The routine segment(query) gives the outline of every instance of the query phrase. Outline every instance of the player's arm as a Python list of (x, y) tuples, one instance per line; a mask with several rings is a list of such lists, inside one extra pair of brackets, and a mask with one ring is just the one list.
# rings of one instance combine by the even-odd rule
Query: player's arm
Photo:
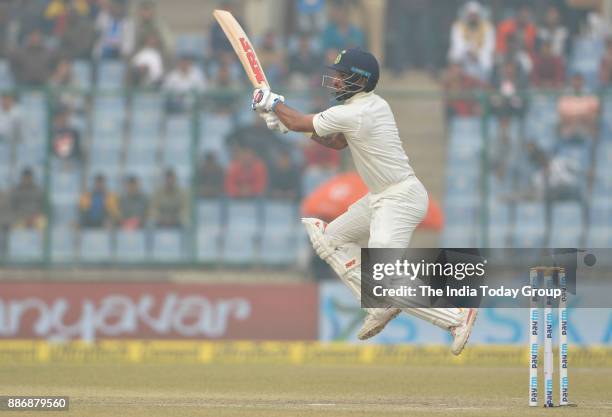
[(296, 132), (314, 132), (313, 120), (314, 116), (313, 114), (304, 114), (290, 107), (284, 103), (280, 101), (274, 105), (273, 110), (283, 124), (290, 130)]
[(311, 139), (320, 144), (329, 148), (339, 150), (343, 149), (348, 146), (347, 140), (342, 133), (337, 133), (322, 137), (317, 135), (316, 133), (312, 133)]
[(346, 139), (342, 133), (331, 134), (323, 137), (316, 134), (313, 121), (314, 117), (314, 114), (304, 114), (296, 110), (281, 102), (277, 103), (273, 109), (280, 120), (289, 130), (299, 132), (313, 132), (311, 138), (311, 139), (320, 144), (329, 148), (340, 150), (348, 146)]

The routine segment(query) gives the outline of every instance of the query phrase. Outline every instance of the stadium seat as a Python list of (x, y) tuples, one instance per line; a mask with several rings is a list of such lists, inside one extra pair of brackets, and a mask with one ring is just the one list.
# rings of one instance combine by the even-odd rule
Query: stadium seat
[(230, 227), (229, 226), (223, 237), (223, 249), (222, 258), (225, 265), (244, 265), (252, 263), (256, 260), (256, 236), (255, 229), (245, 229)]
[(72, 64), (72, 70), (77, 86), (82, 89), (87, 90), (91, 89), (92, 83), (92, 69), (91, 65), (88, 61), (82, 60), (75, 60)]
[(111, 244), (111, 235), (107, 230), (83, 229), (80, 233), (80, 260), (84, 262), (106, 262), (110, 261), (112, 257)]
[(261, 262), (265, 265), (289, 265), (295, 263), (297, 256), (297, 243), (294, 228), (290, 227), (289, 228), (277, 226), (267, 225), (262, 235), (260, 257)]
[(42, 260), (43, 250), (43, 237), (41, 233), (35, 230), (14, 230), (9, 233), (8, 256), (9, 260), (17, 262), (29, 262)]
[(221, 225), (223, 221), (223, 202), (219, 199), (202, 199), (197, 202), (197, 215), (198, 225), (201, 227), (213, 227)]
[(12, 74), (8, 60), (1, 59), (0, 62), (0, 90), (8, 90), (13, 88), (13, 82), (14, 82)]
[(144, 231), (140, 230), (128, 231), (121, 230), (116, 233), (116, 258), (117, 262), (141, 262), (145, 261), (147, 256), (146, 241), (146, 235)]
[(238, 230), (238, 229), (248, 231), (254, 231), (258, 230), (261, 224), (260, 212), (259, 210), (260, 206), (258, 201), (254, 200), (236, 200), (230, 199), (227, 203), (227, 227)]
[(72, 227), (65, 225), (61, 225), (55, 224), (51, 232), (51, 259), (53, 263), (62, 263), (73, 262), (75, 258), (75, 233)]
[(167, 229), (158, 229), (153, 232), (152, 253), (151, 261), (155, 262), (164, 263), (179, 262), (185, 259), (184, 255), (183, 234), (181, 230)]
[(54, 195), (52, 196), (53, 200), (52, 208), (53, 212), (53, 224), (59, 226), (69, 226), (77, 223), (79, 218), (79, 212), (78, 208), (79, 198), (79, 194), (72, 194), (70, 195), (66, 194)]
[(295, 203), (290, 202), (271, 200), (263, 200), (263, 208), (264, 224), (267, 226), (273, 226), (283, 228), (292, 228), (298, 223), (298, 209)]
[(516, 221), (513, 232), (514, 247), (535, 248), (541, 247), (544, 243), (545, 223), (545, 212), (543, 202), (525, 202), (517, 204)]
[(118, 89), (122, 88), (125, 77), (125, 66), (121, 61), (103, 60), (99, 62), (96, 87), (103, 90)]
[(165, 128), (166, 136), (169, 140), (174, 140), (177, 138), (185, 138), (183, 137), (191, 138), (192, 132), (192, 125), (190, 116), (168, 116), (166, 120), (166, 124)]
[(207, 51), (208, 42), (206, 37), (198, 33), (186, 33), (178, 36), (176, 42), (175, 48), (178, 55), (184, 54), (188, 54), (194, 57), (199, 60), (205, 58)]
[(304, 174), (302, 176), (302, 191), (304, 195), (308, 195), (312, 192), (318, 187), (325, 182), (332, 178), (336, 174), (332, 171), (326, 170), (312, 169), (304, 170)]
[(221, 228), (216, 224), (205, 224), (199, 226), (197, 230), (197, 246), (196, 255), (198, 262), (211, 263), (218, 262), (221, 258)]

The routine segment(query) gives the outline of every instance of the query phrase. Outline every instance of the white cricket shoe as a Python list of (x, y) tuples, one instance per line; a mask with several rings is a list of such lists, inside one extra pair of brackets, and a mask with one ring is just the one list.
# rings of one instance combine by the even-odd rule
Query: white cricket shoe
[(474, 308), (465, 309), (465, 315), (463, 320), (461, 324), (457, 326), (451, 328), (450, 331), (453, 337), (453, 341), (451, 345), (451, 352), (455, 355), (460, 355), (464, 348), (468, 340), (478, 313), (478, 309)]
[(387, 308), (371, 308), (367, 309), (367, 315), (364, 320), (364, 322), (358, 334), (358, 338), (361, 340), (366, 340), (376, 335), (382, 331), (387, 324), (389, 322), (399, 315), (402, 309), (391, 307)]

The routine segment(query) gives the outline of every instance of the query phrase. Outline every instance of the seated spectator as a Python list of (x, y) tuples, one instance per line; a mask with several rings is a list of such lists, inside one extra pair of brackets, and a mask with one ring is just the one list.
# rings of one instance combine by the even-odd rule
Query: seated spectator
[(69, 59), (64, 57), (59, 60), (55, 69), (49, 81), (49, 86), (51, 87), (53, 106), (68, 109), (72, 111), (79, 112), (83, 111), (85, 106), (85, 102), (83, 94), (78, 90), (80, 86), (78, 84), (73, 72), (73, 68), (72, 63)]
[(267, 167), (261, 159), (257, 157), (253, 150), (249, 148), (240, 146), (235, 146), (234, 151), (234, 159), (231, 161), (225, 177), (225, 191), (228, 196), (232, 198), (252, 198), (262, 196), (265, 192), (267, 187), (268, 177)]
[(69, 12), (75, 12), (82, 16), (88, 16), (90, 12), (88, 0), (50, 0), (47, 5), (44, 15), (46, 21), (51, 30), (50, 31), (54, 36), (59, 37), (63, 35), (67, 28), (67, 23)]
[(59, 39), (59, 47), (62, 55), (74, 59), (88, 59), (92, 58), (92, 53), (96, 39), (96, 29), (94, 21), (90, 18), (88, 14), (83, 14), (79, 8), (77, 3), (71, 2), (68, 7), (66, 18), (65, 28)]
[(199, 198), (217, 198), (223, 195), (224, 169), (219, 163), (215, 154), (211, 152), (207, 152), (200, 162), (198, 167), (197, 178), (197, 190)]
[(22, 172), (20, 182), (12, 191), (10, 195), (12, 210), (12, 217), (13, 227), (18, 228), (34, 228), (41, 231), (46, 227), (46, 216), (44, 215), (45, 199), (43, 190), (35, 184), (31, 168), (25, 168)]
[(279, 153), (272, 166), (270, 172), (270, 180), (268, 194), (270, 198), (279, 200), (292, 201), (296, 201), (300, 195), (301, 181), (301, 176), (299, 171), (294, 164), (288, 151), (283, 150)]
[(540, 44), (538, 53), (534, 56), (534, 65), (531, 77), (533, 85), (537, 87), (544, 88), (556, 89), (563, 86), (565, 76), (564, 63), (562, 57), (553, 53), (550, 41), (546, 40)]
[(517, 72), (518, 79), (525, 83), (525, 87), (529, 80), (530, 75), (533, 69), (533, 62), (532, 57), (528, 52), (521, 44), (515, 36), (511, 35), (506, 39), (506, 50), (504, 54), (500, 54), (496, 56), (493, 77), (494, 82), (498, 79), (500, 70), (506, 62), (512, 62)]
[(599, 77), (601, 87), (609, 87), (612, 82), (612, 37), (606, 38), (605, 51), (600, 64)]
[(159, 41), (156, 35), (150, 34), (145, 43), (142, 49), (138, 50), (131, 60), (131, 83), (136, 86), (149, 88), (156, 87), (161, 83), (164, 73), (164, 67), (162, 55), (159, 45)]
[(289, 83), (290, 88), (298, 90), (304, 90), (310, 88), (315, 84), (315, 80), (320, 67), (320, 63), (323, 62), (322, 58), (315, 50), (312, 46), (312, 41), (310, 35), (303, 33), (298, 36), (298, 43), (294, 52), (290, 54), (288, 59)]
[(28, 35), (26, 46), (16, 49), (11, 58), (11, 66), (14, 77), (19, 84), (35, 87), (43, 87), (49, 79), (55, 65), (55, 55), (43, 44), (43, 37), (40, 30), (35, 30)]
[(276, 85), (282, 83), (286, 73), (286, 59), (285, 54), (280, 44), (276, 35), (272, 30), (265, 33), (260, 45), (257, 46), (257, 51), (259, 59), (268, 80), (271, 85)]
[(519, 119), (522, 136), (524, 116), (526, 112), (527, 104), (526, 100), (523, 94), (526, 86), (517, 76), (517, 65), (513, 62), (505, 62), (501, 67), (498, 78), (494, 87), (495, 91), (490, 96), (489, 100), (492, 113), (497, 117), (499, 137), (495, 145), (491, 147), (493, 155), (493, 165), (497, 166), (496, 172), (499, 178), (505, 177), (508, 161), (508, 154), (513, 151), (510, 148), (510, 126), (513, 119)]
[(179, 59), (177, 65), (166, 77), (164, 83), (164, 89), (167, 94), (167, 108), (170, 113), (178, 113), (188, 111), (192, 109), (195, 102), (195, 93), (201, 93), (205, 90), (207, 83), (203, 73), (198, 67), (194, 65), (192, 56), (188, 55), (182, 55)]
[(500, 22), (497, 27), (496, 48), (497, 53), (502, 55), (506, 54), (508, 47), (507, 40), (511, 37), (515, 38), (518, 48), (526, 51), (531, 55), (535, 50), (535, 46), (537, 35), (537, 28), (532, 22), (531, 11), (528, 5), (523, 5), (518, 10), (514, 16)]
[(180, 188), (177, 183), (176, 176), (173, 170), (166, 170), (164, 183), (154, 194), (151, 200), (150, 207), (150, 217), (154, 225), (161, 228), (180, 228), (187, 227), (189, 223), (189, 200), (187, 192)]
[(148, 207), (148, 199), (140, 189), (140, 185), (138, 180), (135, 176), (130, 176), (125, 181), (124, 194), (120, 196), (119, 202), (120, 218), (120, 227), (125, 230), (141, 229), (146, 223)]
[(128, 50), (136, 51), (142, 49), (145, 45), (150, 35), (154, 35), (159, 40), (159, 48), (164, 59), (168, 57), (170, 48), (172, 41), (169, 28), (157, 13), (154, 1), (148, 0), (143, 0), (138, 4), (136, 12), (136, 18), (127, 20), (126, 29), (125, 41)]
[(544, 19), (544, 24), (539, 28), (537, 40), (539, 44), (547, 42), (550, 44), (551, 54), (562, 58), (567, 55), (569, 38), (569, 30), (562, 24), (560, 12), (556, 6), (548, 6)]
[(322, 40), (323, 50), (326, 51), (330, 49), (341, 50), (358, 47), (365, 48), (365, 36), (362, 30), (350, 22), (350, 14), (347, 12), (346, 1), (335, 1), (330, 5), (329, 22), (322, 35)]
[(501, 65), (500, 70), (494, 85), (495, 91), (490, 98), (493, 112), (500, 118), (513, 117), (523, 117), (525, 110), (525, 103), (520, 94), (526, 89), (526, 82), (517, 75), (518, 69), (514, 62), (506, 62)]
[(447, 122), (456, 116), (463, 117), (476, 115), (479, 111), (479, 103), (477, 99), (471, 95), (475, 90), (485, 88), (487, 84), (466, 74), (459, 63), (451, 63), (443, 81), (446, 105), (446, 116)]
[(54, 117), (52, 135), (52, 147), (54, 155), (59, 159), (75, 161), (80, 161), (82, 156), (81, 149), (81, 134), (76, 128), (70, 125), (70, 112), (66, 109), (60, 109)]
[(127, 40), (126, 29), (126, 20), (124, 14), (124, 8), (121, 2), (117, 0), (100, 1), (100, 9), (97, 16), (95, 24), (98, 35), (98, 40), (95, 49), (95, 55), (102, 59), (120, 59), (131, 54), (132, 50)]
[[(22, 120), (21, 113), (17, 105), (15, 104), (14, 97), (11, 93), (3, 93), (1, 97), (0, 110), (0, 142), (4, 142), (9, 144), (11, 149), (14, 151), (17, 143), (21, 141), (22, 127)], [(13, 159), (15, 155), (11, 155), (11, 159)]]
[(566, 141), (574, 141), (579, 142), (591, 139), (594, 140), (597, 138), (599, 123), (600, 111), (600, 102), (598, 97), (594, 94), (587, 93), (584, 84), (584, 77), (580, 74), (574, 74), (571, 79), (571, 90), (567, 93), (560, 97), (558, 102), (559, 124), (559, 134), (561, 138)]
[(106, 179), (104, 175), (98, 174), (95, 178), (92, 190), (81, 195), (79, 202), (80, 226), (86, 228), (93, 228), (112, 227), (119, 218), (119, 208), (117, 198), (115, 194), (107, 190), (106, 183)]
[(493, 65), (493, 58), (495, 43), (495, 32), (491, 23), (485, 18), (482, 6), (477, 1), (470, 1), (463, 9), (461, 18), (454, 23), (451, 30), (451, 43), (448, 60), (461, 63), (465, 72), (469, 75), (484, 81), (487, 80)]

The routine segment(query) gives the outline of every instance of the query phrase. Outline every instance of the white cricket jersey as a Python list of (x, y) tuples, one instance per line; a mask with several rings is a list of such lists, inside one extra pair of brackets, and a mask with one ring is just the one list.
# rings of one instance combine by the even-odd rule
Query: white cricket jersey
[(409, 159), (402, 146), (395, 120), (390, 107), (384, 99), (372, 92), (363, 92), (357, 94), (341, 105), (335, 106), (315, 115), (313, 121), (314, 128), (317, 135), (322, 137), (337, 133), (343, 133), (346, 139), (358, 173), (371, 192), (378, 193), (390, 186), (404, 181), (414, 173), (409, 163)]

